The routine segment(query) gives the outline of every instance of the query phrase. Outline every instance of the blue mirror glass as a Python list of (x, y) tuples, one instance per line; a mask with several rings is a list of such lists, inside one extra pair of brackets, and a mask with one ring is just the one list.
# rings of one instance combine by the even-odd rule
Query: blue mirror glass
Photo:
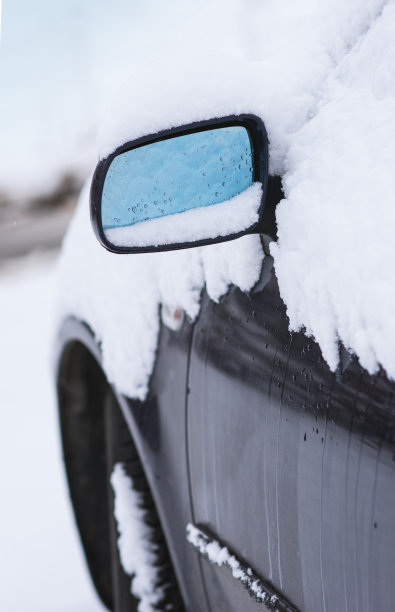
[(170, 138), (138, 147), (120, 154), (115, 157), (108, 169), (103, 186), (101, 212), (104, 232), (118, 228), (123, 228), (154, 219), (220, 203), (228, 200), (248, 189), (253, 183), (253, 157), (251, 141), (247, 129), (241, 126), (229, 126), (197, 132)]

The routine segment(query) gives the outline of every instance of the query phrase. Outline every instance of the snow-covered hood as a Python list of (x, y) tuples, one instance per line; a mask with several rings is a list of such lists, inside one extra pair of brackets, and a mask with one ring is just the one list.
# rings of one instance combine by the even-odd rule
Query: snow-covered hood
[[(317, 340), (332, 370), (338, 363), (338, 340), (358, 356), (362, 365), (372, 372), (381, 365), (394, 378), (395, 370), (391, 357), (395, 349), (395, 290), (392, 267), (395, 256), (394, 162), (395, 152), (395, 1), (331, 2), (304, 0), (298, 10), (283, 11), (280, 21), (276, 0), (259, 3), (248, 1), (249, 17), (256, 45), (233, 56), (212, 50), (201, 52), (205, 36), (190, 31), (186, 37), (202, 43), (185, 46), (185, 52), (165, 56), (144, 66), (126, 83), (106, 112), (99, 137), (99, 158), (103, 158), (123, 142), (148, 134), (194, 121), (240, 113), (254, 113), (264, 120), (270, 140), (270, 172), (282, 175), (286, 197), (277, 208), (279, 242), (272, 248), (281, 294), (285, 302), (292, 330), (304, 329)], [(249, 236), (232, 243), (165, 254), (118, 256), (105, 252), (95, 241), (89, 222), (87, 186), (67, 238), (61, 265), (60, 317), (73, 314), (87, 320), (102, 343), (104, 364), (109, 377), (124, 394), (144, 398), (154, 361), (158, 329), (158, 315), (160, 302), (183, 308), (192, 319), (199, 312), (199, 297), (204, 283), (212, 299), (218, 300), (232, 282), (247, 292), (257, 280), (263, 256), (258, 236)], [(207, 7), (199, 25), (214, 22), (206, 18), (216, 9)], [(238, 1), (232, 0), (224, 14), (237, 13)], [(224, 2), (214, 4), (220, 9)]]

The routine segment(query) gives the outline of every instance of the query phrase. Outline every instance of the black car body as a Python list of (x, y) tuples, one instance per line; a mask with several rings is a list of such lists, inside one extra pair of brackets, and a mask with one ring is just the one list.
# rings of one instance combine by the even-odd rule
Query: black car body
[[(391, 610), (394, 603), (395, 539), (394, 518), (395, 422), (394, 387), (383, 371), (372, 377), (344, 352), (342, 365), (335, 374), (329, 370), (316, 343), (301, 333), (291, 334), (272, 265), (268, 256), (262, 272), (262, 281), (249, 296), (234, 287), (218, 305), (203, 296), (200, 316), (194, 325), (185, 320), (178, 332), (161, 325), (158, 353), (147, 399), (144, 403), (116, 394), (137, 447), (159, 516), (187, 610), (253, 610), (263, 608), (229, 572), (200, 559), (186, 539), (187, 523), (204, 526), (216, 538), (223, 542), (279, 595), (301, 610)], [(66, 461), (74, 504), (85, 504), (86, 489), (73, 492), (73, 480), (84, 467), (76, 450), (75, 466), (72, 457), (78, 431), (92, 462), (99, 462), (100, 445), (90, 449), (93, 422), (98, 428), (104, 376), (100, 368), (100, 348), (84, 323), (71, 318), (64, 323), (58, 341), (58, 383)], [(95, 415), (84, 430), (78, 421), (93, 408)], [(88, 507), (94, 515), (80, 520), (81, 530), (97, 515), (98, 508)], [(70, 393), (74, 396), (74, 410), (80, 413), (77, 418), (71, 409)], [(88, 561), (95, 566), (85, 541)]]
[[(100, 331), (77, 311), (61, 319), (56, 347), (56, 375), (65, 461), (75, 513), (90, 570), (99, 593), (106, 604), (119, 611), (135, 609), (124, 597), (130, 581), (117, 561), (117, 532), (112, 517), (113, 500), (109, 480), (114, 461), (124, 461), (125, 448), (133, 447), (139, 465), (134, 474), (136, 490), (150, 492), (148, 524), (154, 525), (156, 545), (166, 556), (163, 583), (179, 589), (181, 599), (165, 599), (156, 609), (184, 609), (196, 611), (250, 612), (260, 609), (318, 611), (392, 610), (395, 606), (395, 520), (395, 411), (394, 384), (383, 370), (370, 375), (347, 349), (341, 348), (338, 370), (330, 371), (318, 344), (302, 332), (290, 332), (286, 308), (281, 298), (269, 246), (276, 238), (275, 205), (281, 198), (280, 179), (270, 177), (263, 223), (258, 228), (265, 254), (258, 282), (246, 292), (233, 285), (216, 304), (203, 290), (198, 317), (191, 321), (175, 304), (163, 304), (155, 361), (146, 396), (139, 399), (120, 391), (104, 359)], [(128, 431), (111, 424), (118, 408)], [(119, 335), (128, 333), (117, 320), (112, 322)], [(168, 257), (167, 253), (150, 257)]]

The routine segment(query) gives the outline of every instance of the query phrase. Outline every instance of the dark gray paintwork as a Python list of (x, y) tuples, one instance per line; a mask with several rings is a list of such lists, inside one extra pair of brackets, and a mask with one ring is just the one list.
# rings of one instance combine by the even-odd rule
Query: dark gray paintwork
[[(149, 398), (144, 404), (118, 396), (142, 460), (164, 530), (187, 609), (192, 611), (247, 612), (263, 609), (229, 573), (201, 558), (185, 539), (186, 523), (202, 524), (228, 546), (279, 593), (284, 595), (294, 606), (306, 612), (395, 610), (395, 417), (394, 384), (381, 372), (372, 377), (344, 353), (342, 370), (331, 374), (316, 343), (302, 334), (290, 334), (284, 305), (280, 297), (275, 275), (266, 262), (263, 283), (248, 296), (233, 287), (218, 305), (203, 296), (201, 312), (195, 326), (186, 321), (179, 332), (162, 327)], [(81, 342), (100, 361), (100, 351), (81, 322), (70, 320), (59, 334), (58, 359), (69, 342)]]
[[(234, 287), (218, 306), (205, 297), (194, 333), (190, 363), (188, 409), (188, 439), (194, 518), (196, 523), (207, 526), (299, 609), (314, 612), (320, 611), (391, 610), (395, 608), (395, 485), (395, 415), (394, 386), (383, 373), (371, 376), (352, 358), (344, 372), (330, 373), (317, 344), (302, 334), (290, 334), (285, 310), (273, 271), (270, 282), (260, 291), (247, 296)], [(217, 611), (250, 611), (262, 609), (228, 574), (205, 562), (203, 568), (211, 609)]]

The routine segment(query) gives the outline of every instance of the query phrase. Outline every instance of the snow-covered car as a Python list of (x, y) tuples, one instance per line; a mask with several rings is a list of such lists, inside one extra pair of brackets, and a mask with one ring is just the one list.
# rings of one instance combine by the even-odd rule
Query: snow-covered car
[[(250, 612), (263, 609), (291, 611), (390, 610), (395, 609), (395, 438), (393, 278), (392, 169), (388, 161), (395, 139), (386, 142), (395, 123), (388, 120), (383, 131), (371, 113), (376, 101), (387, 118), (386, 94), (368, 74), (362, 83), (358, 67), (371, 56), (368, 45), (382, 38), (395, 17), (393, 8), (373, 15), (354, 9), (355, 22), (343, 30), (342, 44), (328, 34), (331, 62), (325, 64), (315, 37), (305, 53), (310, 30), (296, 32), (291, 51), (279, 46), (275, 78), (272, 61), (252, 62), (212, 53), (186, 65), (184, 58), (161, 59), (133, 76), (107, 111), (100, 138), (99, 165), (83, 193), (63, 249), (55, 366), (65, 463), (75, 515), (92, 578), (103, 603), (115, 611), (177, 610)], [(302, 79), (286, 71), (291, 55), (306, 70)], [(367, 170), (374, 162), (378, 154), (377, 182), (372, 186)], [(316, 27), (327, 27), (321, 13)], [(384, 137), (388, 149), (379, 151)]]

